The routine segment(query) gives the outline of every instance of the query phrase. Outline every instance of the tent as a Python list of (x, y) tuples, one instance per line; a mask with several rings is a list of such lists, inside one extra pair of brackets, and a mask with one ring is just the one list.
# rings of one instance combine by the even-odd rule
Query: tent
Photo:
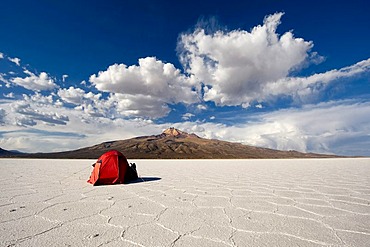
[(95, 185), (99, 185), (120, 184), (129, 182), (138, 178), (136, 170), (136, 166), (134, 163), (131, 167), (124, 155), (120, 152), (116, 150), (112, 150), (107, 152), (100, 156), (95, 164), (93, 164), (93, 170), (89, 179), (87, 182)]

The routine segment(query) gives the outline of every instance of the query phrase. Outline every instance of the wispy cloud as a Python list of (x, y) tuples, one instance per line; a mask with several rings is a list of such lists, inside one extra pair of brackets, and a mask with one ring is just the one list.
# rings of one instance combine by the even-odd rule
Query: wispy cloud
[(327, 85), (340, 79), (349, 78), (354, 77), (361, 74), (370, 72), (370, 58), (359, 62), (353, 65), (345, 67), (340, 69), (336, 69), (306, 77), (289, 77), (283, 78), (273, 82), (270, 82), (263, 87), (263, 94), (268, 95), (290, 95), (296, 100), (306, 102), (304, 101), (309, 101), (322, 91), (324, 91)]
[(12, 62), (18, 66), (20, 66), (20, 63), (21, 59), (19, 58), (14, 57), (16, 58), (12, 58), (8, 57), (8, 60)]
[(62, 80), (64, 83), (69, 76), (65, 74), (63, 75), (62, 76)]
[(185, 120), (189, 120), (196, 115), (192, 114), (193, 113), (186, 113), (182, 115), (182, 119)]

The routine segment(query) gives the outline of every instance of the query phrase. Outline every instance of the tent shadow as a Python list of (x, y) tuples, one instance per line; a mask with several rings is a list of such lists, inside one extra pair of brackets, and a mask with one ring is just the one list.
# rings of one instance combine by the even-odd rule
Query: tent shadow
[[(123, 183), (127, 185), (130, 184), (134, 184), (139, 183), (155, 181), (160, 180), (162, 179), (158, 177), (139, 177), (138, 179), (131, 181)], [(100, 186), (98, 187), (117, 185), (115, 186), (121, 185), (123, 184), (102, 184), (96, 183), (98, 184), (94, 184), (94, 186)]]
[(162, 179), (158, 177), (139, 177), (138, 179), (128, 182), (127, 184), (141, 183), (146, 182), (157, 181)]

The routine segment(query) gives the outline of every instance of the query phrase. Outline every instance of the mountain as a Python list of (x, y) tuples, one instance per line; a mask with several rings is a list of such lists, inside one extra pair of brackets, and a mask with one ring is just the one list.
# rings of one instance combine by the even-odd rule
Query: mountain
[(264, 148), (255, 147), (241, 144), (218, 140), (201, 138), (194, 134), (190, 134), (174, 128), (169, 128), (159, 135), (145, 136), (138, 137), (125, 140), (112, 141), (106, 142), (92, 146), (71, 151), (52, 153), (39, 153), (23, 155), (20, 157), (41, 158), (77, 158), (96, 159), (106, 152), (113, 149), (120, 151), (129, 159), (221, 159), (244, 159), (283, 158), (322, 158), (335, 157), (337, 156), (309, 153), (303, 153), (295, 151), (282, 151)]
[(5, 150), (1, 148), (0, 149), (0, 157), (7, 157), (20, 154), (20, 152), (16, 151), (11, 151)]

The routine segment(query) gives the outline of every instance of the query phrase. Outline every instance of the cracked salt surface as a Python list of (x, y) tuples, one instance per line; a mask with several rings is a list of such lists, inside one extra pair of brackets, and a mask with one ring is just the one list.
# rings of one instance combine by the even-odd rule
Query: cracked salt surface
[(125, 185), (102, 186), (94, 187), (86, 182), (91, 172), (91, 160), (52, 160), (0, 159), (0, 246), (185, 246), (352, 246), (356, 247), (369, 246), (370, 240), (370, 159), (356, 159), (258, 160), (135, 160), (143, 180)]

